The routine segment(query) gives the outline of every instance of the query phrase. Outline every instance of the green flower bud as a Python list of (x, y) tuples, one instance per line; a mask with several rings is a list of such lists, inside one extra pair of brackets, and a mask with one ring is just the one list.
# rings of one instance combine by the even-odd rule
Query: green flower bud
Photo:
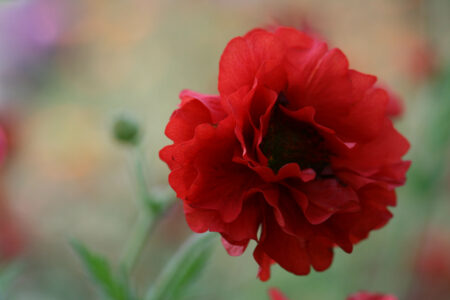
[(132, 117), (125, 115), (120, 115), (116, 120), (113, 126), (113, 131), (115, 139), (121, 143), (126, 144), (135, 145), (139, 143), (141, 135), (139, 125), (137, 121)]

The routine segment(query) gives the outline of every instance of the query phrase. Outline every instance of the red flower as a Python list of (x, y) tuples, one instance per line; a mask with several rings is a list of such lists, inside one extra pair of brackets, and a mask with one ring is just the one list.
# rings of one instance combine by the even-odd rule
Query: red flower
[(404, 112), (404, 106), (402, 101), (398, 95), (387, 89), (385, 89), (387, 92), (389, 97), (388, 100), (386, 108), (386, 113), (390, 118), (394, 118), (402, 116)]
[(309, 274), (311, 265), (318, 272), (327, 269), (332, 262), (334, 246), (338, 246), (350, 254), (354, 244), (367, 237), (370, 231), (384, 226), (392, 216), (387, 207), (396, 204), (395, 187), (403, 184), (410, 163), (400, 160), (410, 147), (407, 140), (395, 130), (386, 113), (388, 98), (386, 90), (374, 87), (377, 78), (349, 69), (345, 55), (338, 49), (329, 50), (326, 44), (292, 28), (280, 27), (273, 32), (257, 29), (230, 41), (221, 57), (219, 76), (219, 96), (205, 95), (190, 91), (182, 91), (180, 108), (173, 113), (164, 133), (175, 143), (160, 150), (160, 157), (170, 167), (169, 183), (183, 201), (187, 222), (194, 232), (216, 231), (220, 233), (225, 247), (230, 255), (241, 255), (251, 239), (258, 242), (253, 255), (260, 266), (259, 278), (266, 281), (270, 276), (270, 265), (275, 262), (287, 270), (298, 275)]
[(3, 128), (1, 126), (0, 129), (0, 164), (2, 164), (5, 158), (7, 151), (7, 137), (5, 132)]
[(365, 292), (358, 292), (348, 297), (347, 300), (397, 300), (397, 298), (396, 297), (392, 295), (376, 294)]
[(441, 229), (432, 228), (422, 236), (415, 238), (420, 241), (418, 250), (415, 254), (413, 263), (414, 269), (414, 279), (409, 288), (408, 300), (423, 299), (450, 299), (450, 236), (449, 232)]
[[(0, 185), (0, 263), (4, 261), (13, 259), (15, 257), (21, 252), (23, 244), (22, 236), (18, 228), (17, 223), (13, 218), (8, 208), (7, 203), (3, 194), (3, 190)], [(0, 128), (0, 164), (3, 164), (8, 149), (7, 148), (8, 140), (5, 132), (1, 126)]]
[(275, 288), (270, 288), (269, 291), (269, 295), (271, 300), (289, 300), (282, 292)]
[(421, 278), (420, 281), (423, 283), (428, 282), (436, 284), (440, 282), (444, 283), (444, 285), (450, 285), (450, 235), (442, 230), (435, 230), (433, 231), (430, 230), (425, 237), (425, 242), (421, 244), (417, 255), (417, 260), (415, 263), (416, 267), (416, 271)]
[(408, 74), (412, 74), (412, 80), (416, 83), (423, 82), (430, 78), (437, 73), (438, 69), (438, 61), (436, 53), (434, 49), (430, 43), (424, 38), (419, 37), (415, 40), (414, 40), (410, 46)]
[(6, 261), (11, 260), (17, 256), (22, 252), (23, 248), (23, 238), (18, 226), (17, 222), (14, 221), (8, 211), (5, 211), (5, 207), (4, 203), (1, 203), (4, 199), (0, 199), (0, 206), (2, 210), (0, 213), (0, 263)]
[[(396, 297), (392, 295), (376, 294), (365, 292), (360, 292), (353, 294), (348, 297), (347, 300), (397, 300), (397, 298)], [(279, 290), (275, 288), (271, 288), (270, 290), (269, 288), (269, 295), (271, 300), (290, 300), (285, 296)]]

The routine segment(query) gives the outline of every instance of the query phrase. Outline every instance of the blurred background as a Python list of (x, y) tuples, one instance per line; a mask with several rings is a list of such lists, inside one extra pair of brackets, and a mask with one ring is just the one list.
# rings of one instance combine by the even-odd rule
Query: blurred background
[[(320, 36), (329, 41), (330, 47), (340, 47), (348, 57), (352, 68), (377, 76), (404, 105), (395, 120), (399, 129), (411, 141), (412, 147), (407, 157), (413, 161), (406, 185), (399, 189), (398, 206), (393, 209), (394, 217), (386, 227), (373, 233), (349, 255), (337, 250), (332, 267), (326, 272), (297, 277), (275, 266), (271, 281), (263, 283), (256, 279), (257, 266), (251, 255), (254, 243), (242, 257), (229, 257), (218, 240), (212, 258), (196, 284), (184, 295), (184, 299), (268, 299), (267, 288), (277, 286), (291, 299), (316, 300), (338, 300), (355, 291), (364, 290), (391, 293), (402, 299), (450, 299), (450, 30), (450, 0), (380, 0), (376, 1), (334, 0), (269, 1), (243, 0), (4, 0), (0, 2), (0, 139), (8, 144), (0, 172), (0, 299), (40, 300), (63, 299), (101, 299), (69, 245), (69, 240), (75, 237), (114, 262), (118, 261), (137, 214), (137, 191), (133, 168), (133, 150), (114, 141), (111, 128), (116, 116), (124, 112), (134, 116), (140, 122), (143, 132), (143, 148), (147, 165), (148, 184), (154, 192), (174, 197), (167, 184), (168, 168), (158, 159), (158, 151), (170, 141), (162, 134), (170, 115), (179, 102), (178, 92), (186, 88), (205, 93), (217, 93), (218, 61), (228, 40), (255, 27), (267, 27), (279, 24), (293, 26)], [(178, 201), (168, 212), (151, 236), (133, 275), (138, 290), (144, 290), (190, 233)]]

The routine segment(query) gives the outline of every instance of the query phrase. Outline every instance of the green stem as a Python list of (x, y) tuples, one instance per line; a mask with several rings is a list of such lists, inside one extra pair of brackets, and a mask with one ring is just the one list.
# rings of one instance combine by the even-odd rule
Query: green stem
[(152, 231), (164, 210), (162, 206), (150, 195), (147, 185), (147, 180), (145, 172), (146, 166), (144, 155), (140, 147), (138, 146), (135, 153), (135, 166), (134, 166), (136, 177), (137, 187), (139, 195), (139, 215), (133, 228), (130, 237), (125, 246), (124, 253), (121, 260), (121, 266), (126, 274), (130, 274), (133, 270), (139, 258)]
[(140, 199), (139, 204), (142, 205), (144, 210), (150, 210), (151, 214), (157, 215), (161, 213), (162, 208), (162, 204), (154, 199), (149, 192), (148, 188), (147, 183), (148, 182), (145, 170), (146, 170), (146, 160), (143, 152), (141, 148), (137, 147), (135, 155), (135, 170), (138, 190)]
[(157, 217), (151, 215), (147, 213), (140, 213), (138, 218), (131, 233), (131, 236), (125, 246), (125, 249), (121, 264), (124, 270), (129, 275), (133, 270), (144, 248), (148, 238), (151, 232), (155, 226)]

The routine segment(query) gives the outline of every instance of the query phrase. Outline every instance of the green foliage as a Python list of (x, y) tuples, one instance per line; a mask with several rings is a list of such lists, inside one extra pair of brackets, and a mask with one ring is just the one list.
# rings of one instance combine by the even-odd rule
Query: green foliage
[(450, 127), (448, 123), (450, 119), (450, 65), (436, 78), (432, 85), (431, 98), (421, 100), (427, 101), (426, 106), (427, 110), (424, 117), (426, 121), (424, 124), (425, 127), (420, 148), (420, 156), (413, 160), (413, 164), (409, 173), (409, 186), (413, 188), (415, 192), (422, 197), (437, 192), (436, 187), (440, 185), (447, 168), (447, 154), (450, 143)]
[(198, 235), (193, 237), (186, 242), (163, 270), (158, 278), (147, 294), (145, 300), (160, 300), (167, 299), (174, 300), (182, 298), (184, 293), (199, 276), (211, 254), (212, 250), (213, 235), (208, 233), (206, 234)]
[(72, 247), (84, 264), (87, 271), (92, 279), (94, 280), (98, 287), (107, 299), (114, 300), (134, 300), (135, 298), (125, 282), (116, 278), (112, 273), (111, 269), (107, 260), (102, 256), (89, 251), (83, 244), (75, 240), (71, 242)]
[(446, 67), (437, 81), (434, 86), (433, 93), (435, 109), (435, 117), (431, 118), (430, 120), (433, 131), (434, 134), (430, 135), (430, 144), (434, 147), (438, 149), (446, 149), (450, 142), (450, 127), (448, 123), (450, 119), (450, 66)]

